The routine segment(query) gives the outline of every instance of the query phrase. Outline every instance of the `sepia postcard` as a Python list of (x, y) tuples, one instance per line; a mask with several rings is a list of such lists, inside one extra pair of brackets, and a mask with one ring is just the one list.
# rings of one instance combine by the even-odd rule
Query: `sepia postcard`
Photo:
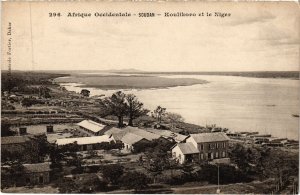
[(298, 2), (250, 2), (181, 1), (8, 1), (1, 4), (1, 193), (15, 193), (64, 194), (68, 193), (137, 194), (299, 194), (299, 122), (300, 94), (299, 71), (300, 15)]

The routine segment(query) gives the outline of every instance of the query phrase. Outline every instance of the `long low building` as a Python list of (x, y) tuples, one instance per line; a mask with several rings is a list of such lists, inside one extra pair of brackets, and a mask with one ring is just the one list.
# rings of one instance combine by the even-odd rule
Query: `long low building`
[(83, 137), (74, 138), (70, 138), (58, 139), (56, 140), (56, 144), (59, 146), (61, 146), (74, 143), (78, 144), (80, 146), (80, 150), (91, 150), (95, 149), (95, 145), (99, 144), (97, 143), (110, 142), (114, 140), (109, 137), (111, 136), (105, 135), (101, 136)]
[(82, 121), (76, 124), (80, 127), (80, 129), (86, 132), (91, 135), (96, 136), (101, 134), (105, 126), (106, 125), (101, 124), (91, 120), (86, 120)]

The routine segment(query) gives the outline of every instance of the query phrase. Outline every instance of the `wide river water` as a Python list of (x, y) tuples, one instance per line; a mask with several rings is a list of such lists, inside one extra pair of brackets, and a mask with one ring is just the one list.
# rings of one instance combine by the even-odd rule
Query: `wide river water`
[[(136, 95), (141, 102), (143, 102), (145, 107), (151, 110), (155, 109), (159, 105), (166, 108), (170, 112), (175, 112), (180, 114), (184, 117), (186, 122), (192, 123), (204, 126), (214, 124), (221, 127), (226, 128), (233, 132), (240, 131), (259, 131), (262, 135), (266, 133), (278, 137), (294, 139), (298, 140), (299, 124), (299, 118), (291, 116), (294, 114), (299, 114), (299, 80), (259, 78), (255, 78), (228, 76), (179, 75), (173, 76), (163, 76), (173, 78), (197, 78), (209, 81), (209, 84), (200, 84), (189, 86), (183, 86), (161, 89), (142, 89), (122, 90), (126, 93), (132, 93)], [(85, 88), (90, 90), (92, 95), (110, 95), (117, 90), (104, 90), (93, 88)], [(67, 90), (72, 91), (80, 92), (82, 88), (80, 85), (73, 83), (62, 83), (61, 85), (65, 86)]]

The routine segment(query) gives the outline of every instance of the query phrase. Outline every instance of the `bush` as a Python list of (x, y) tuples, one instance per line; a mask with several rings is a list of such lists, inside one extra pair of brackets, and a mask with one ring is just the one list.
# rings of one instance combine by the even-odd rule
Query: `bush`
[(119, 150), (123, 148), (124, 146), (124, 144), (120, 142), (115, 143), (113, 142), (101, 142), (103, 143), (99, 143), (96, 145), (96, 149), (99, 150), (106, 150), (119, 149)]
[(128, 189), (134, 189), (136, 191), (147, 188), (150, 181), (150, 179), (143, 173), (135, 171), (131, 172), (129, 172), (122, 176), (119, 181), (122, 185), (123, 186)]
[[(251, 179), (247, 177), (248, 176), (239, 170), (237, 170), (234, 166), (228, 165), (220, 165), (219, 168), (219, 180), (220, 184), (225, 184), (243, 182), (247, 182), (251, 181)], [(218, 182), (218, 167), (215, 165), (206, 164), (208, 165), (203, 165), (201, 170), (197, 172), (197, 179), (200, 181), (207, 181), (210, 183), (217, 184)]]
[(124, 171), (124, 167), (118, 164), (111, 164), (113, 165), (108, 165), (103, 167), (102, 173), (104, 178), (111, 182), (113, 184), (117, 184), (118, 180), (123, 174)]

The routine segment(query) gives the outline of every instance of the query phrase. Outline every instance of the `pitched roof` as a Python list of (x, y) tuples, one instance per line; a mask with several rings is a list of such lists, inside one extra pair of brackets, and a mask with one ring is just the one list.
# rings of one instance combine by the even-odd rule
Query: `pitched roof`
[(126, 134), (121, 140), (122, 142), (127, 144), (132, 145), (138, 142), (143, 139), (145, 139), (144, 137), (134, 134), (129, 132), (129, 133)]
[(50, 163), (46, 162), (45, 163), (29, 164), (23, 164), (24, 168), (25, 168), (25, 172), (33, 173), (34, 171), (35, 173), (42, 172), (49, 172), (51, 170), (50, 167)]
[(128, 132), (126, 131), (125, 130), (113, 127), (114, 128), (112, 128), (108, 130), (103, 134), (110, 136), (111, 136), (116, 140), (121, 140), (123, 136), (126, 136), (124, 135)]
[(108, 130), (105, 132), (104, 133), (105, 135), (109, 135), (119, 133), (124, 132), (122, 129), (114, 127), (112, 127), (112, 128)]
[(1, 137), (1, 144), (15, 144), (24, 143), (31, 140), (29, 136), (8, 136), (6, 137)]
[(57, 139), (56, 142), (57, 145), (63, 145), (70, 144), (76, 142), (77, 142), (78, 145), (82, 145), (93, 144), (104, 142), (110, 142), (111, 140), (108, 135), (102, 135), (104, 136), (99, 136), (85, 137), (71, 138)]
[(189, 143), (178, 143), (177, 145), (184, 155), (185, 154), (192, 154), (199, 153), (199, 151), (192, 143), (188, 142)]
[(166, 138), (171, 138), (175, 140), (176, 142), (180, 142), (185, 140), (188, 137), (184, 135), (183, 135), (167, 130), (150, 129), (149, 129), (146, 130), (148, 131), (155, 134), (159, 135)]
[(82, 121), (76, 124), (79, 126), (94, 132), (96, 133), (102, 130), (105, 126), (106, 125), (100, 124), (91, 120), (85, 120), (83, 121)]
[[(125, 135), (129, 136), (126, 134), (131, 133), (129, 135), (133, 136), (136, 135), (135, 137), (141, 137), (150, 141), (156, 139), (160, 138), (162, 136), (136, 127), (127, 126), (127, 127), (122, 129), (116, 128), (114, 127), (106, 131), (104, 134), (107, 135), (114, 137), (115, 140), (122, 140)], [(126, 139), (128, 139), (127, 137)]]
[(217, 132), (215, 133), (204, 133), (194, 134), (190, 134), (191, 137), (198, 143), (210, 142), (214, 142), (225, 141), (230, 140), (228, 136), (224, 133), (222, 132)]
[(140, 136), (150, 141), (156, 139), (160, 138), (161, 136), (147, 131), (136, 127), (132, 127), (128, 126), (129, 127), (124, 128), (124, 130), (133, 134), (139, 135)]

